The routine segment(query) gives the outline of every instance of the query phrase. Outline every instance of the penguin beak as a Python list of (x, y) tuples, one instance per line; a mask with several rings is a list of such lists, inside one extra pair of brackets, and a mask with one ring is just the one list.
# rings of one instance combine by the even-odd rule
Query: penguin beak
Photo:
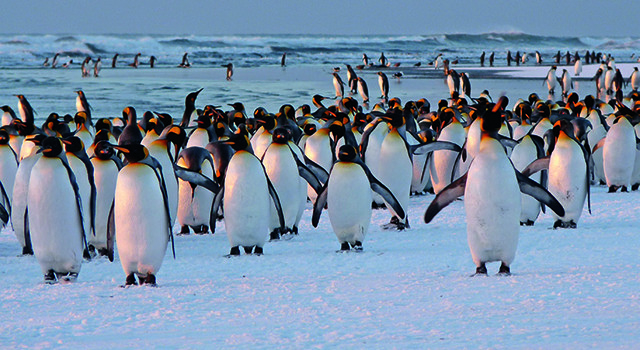
[(126, 147), (117, 145), (109, 144), (111, 147), (126, 154), (130, 153), (130, 150)]

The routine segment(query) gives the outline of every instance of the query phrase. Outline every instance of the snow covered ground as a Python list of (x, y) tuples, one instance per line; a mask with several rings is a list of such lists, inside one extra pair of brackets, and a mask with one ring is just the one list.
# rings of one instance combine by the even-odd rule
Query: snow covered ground
[(305, 213), (299, 237), (265, 245), (265, 256), (224, 257), (230, 248), (221, 222), (215, 235), (176, 237), (176, 260), (169, 250), (158, 276), (158, 287), (120, 288), (126, 278), (118, 261), (96, 260), (84, 264), (76, 284), (43, 285), (41, 271), (34, 257), (16, 256), (21, 251), (11, 229), (0, 233), (0, 348), (299, 348), (541, 348), (637, 348), (640, 337), (640, 241), (638, 237), (640, 217), (639, 192), (607, 194), (604, 187), (592, 188), (593, 216), (585, 212), (576, 230), (552, 230), (552, 216), (543, 213), (534, 226), (522, 228), (512, 277), (495, 276), (499, 264), (488, 264), (489, 277), (469, 277), (475, 270), (467, 245), (463, 201), (458, 201), (443, 210), (429, 226), (422, 222), (422, 215), (434, 195), (412, 198), (409, 212), (412, 228), (406, 232), (384, 231), (378, 227), (389, 219), (387, 211), (375, 210), (363, 253), (335, 253), (339, 246), (324, 212), (318, 230), (310, 227), (310, 207)]

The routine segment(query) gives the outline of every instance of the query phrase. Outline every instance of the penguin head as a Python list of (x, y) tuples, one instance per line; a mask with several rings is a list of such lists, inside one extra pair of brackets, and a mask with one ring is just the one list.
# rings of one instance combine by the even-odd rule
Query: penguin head
[(108, 160), (110, 159), (115, 155), (115, 151), (111, 146), (108, 141), (104, 140), (100, 140), (102, 141), (99, 141), (95, 144), (94, 153), (97, 158), (101, 160)]
[(174, 124), (173, 123), (173, 118), (167, 113), (163, 113), (153, 112), (162, 123), (162, 124), (166, 126)]
[(108, 130), (104, 129), (99, 129), (96, 133), (93, 144), (96, 145), (98, 142), (103, 141), (108, 141), (110, 136), (110, 132)]
[(393, 97), (395, 98), (391, 98), (388, 102), (388, 105), (389, 109), (394, 108), (402, 108), (401, 100), (397, 97)]
[(9, 133), (3, 128), (0, 128), (0, 145), (7, 145), (10, 139)]
[(63, 151), (63, 147), (61, 139), (54, 137), (45, 137), (44, 139), (40, 139), (40, 148), (38, 152), (43, 154), (43, 156), (51, 158), (54, 157), (59, 157)]
[(236, 151), (247, 151), (252, 152), (251, 144), (248, 135), (248, 130), (244, 125), (240, 125), (234, 134), (230, 136), (227, 140), (219, 141), (223, 144), (229, 145)]
[(268, 114), (268, 113), (265, 108), (261, 107), (259, 107), (255, 109), (253, 114), (254, 118), (258, 119), (259, 118), (264, 116)]
[(502, 126), (502, 117), (498, 110), (494, 108), (485, 112), (481, 119), (481, 129), (484, 133), (489, 134), (499, 133), (498, 132)]
[(307, 104), (303, 104), (303, 105), (299, 107), (300, 113), (303, 116), (309, 115), (311, 112), (310, 106)]
[(200, 89), (194, 92), (189, 93), (186, 97), (185, 100), (185, 105), (190, 107), (194, 108), (195, 104), (195, 102), (199, 94), (203, 89), (203, 88)]
[(353, 127), (358, 127), (368, 124), (367, 115), (361, 112), (359, 112), (355, 114), (353, 123), (352, 124)]
[(280, 107), (279, 112), (280, 113), (290, 120), (294, 120), (295, 122), (295, 110), (293, 106), (289, 104), (285, 104)]
[(164, 126), (161, 121), (157, 118), (154, 117), (149, 120), (146, 125), (146, 132), (154, 131), (156, 134), (160, 134), (164, 128)]
[(70, 153), (74, 153), (80, 152), (84, 150), (84, 146), (83, 142), (79, 137), (75, 136), (71, 136), (63, 139), (62, 140), (63, 145), (64, 143), (65, 151)]
[(351, 145), (344, 145), (339, 148), (338, 157), (338, 159), (343, 162), (352, 162), (356, 160), (358, 156), (358, 153), (355, 147)]
[(240, 112), (244, 112), (245, 108), (242, 102), (236, 102), (228, 105), (230, 106), (236, 111)]
[(317, 127), (315, 123), (307, 123), (306, 125), (305, 123), (303, 130), (305, 134), (305, 135), (310, 136), (314, 134), (317, 131)]
[(181, 127), (176, 125), (170, 125), (166, 126), (159, 137), (167, 140), (175, 145), (182, 145), (186, 138), (186, 134), (185, 130)]
[(561, 135), (563, 134), (573, 139), (575, 139), (574, 132), (574, 127), (572, 123), (566, 119), (560, 119), (554, 124), (553, 128), (553, 132), (557, 139)]
[(211, 119), (208, 114), (203, 113), (199, 115), (196, 121), (198, 128), (208, 129), (212, 124), (211, 121)]
[(124, 108), (122, 113), (123, 117), (123, 119), (127, 121), (127, 124), (133, 124), (137, 123), (137, 115), (134, 107), (129, 106)]
[(385, 114), (381, 116), (381, 119), (388, 123), (390, 125), (395, 128), (398, 128), (402, 126), (405, 122), (403, 114), (401, 110), (396, 108), (392, 108), (394, 109), (389, 109)]
[(276, 127), (276, 123), (275, 116), (271, 114), (265, 114), (260, 117), (256, 117), (256, 122), (258, 126), (262, 126), (265, 130), (271, 130)]
[(147, 158), (149, 154), (147, 148), (140, 144), (136, 144), (118, 145), (109, 144), (112, 148), (121, 152), (124, 156), (128, 163), (136, 163), (141, 161)]
[(97, 120), (95, 124), (95, 129), (98, 130), (106, 130), (110, 132), (112, 129), (112, 124), (110, 120), (106, 118), (101, 118)]
[(279, 144), (287, 144), (291, 139), (291, 132), (286, 128), (282, 127), (278, 127), (273, 130), (272, 137), (272, 142)]
[(85, 124), (87, 120), (87, 116), (86, 112), (82, 111), (79, 112), (78, 111), (74, 117), (74, 123), (79, 127)]

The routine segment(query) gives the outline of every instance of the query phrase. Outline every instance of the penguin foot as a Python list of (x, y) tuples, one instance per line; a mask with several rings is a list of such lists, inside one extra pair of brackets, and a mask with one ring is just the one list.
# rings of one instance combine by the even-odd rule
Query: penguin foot
[(181, 229), (179, 233), (178, 231), (178, 235), (188, 235), (190, 232), (189, 227), (188, 225), (184, 225), (180, 227), (182, 228)]
[(138, 284), (135, 277), (135, 274), (131, 273), (126, 278), (125, 284), (124, 287), (132, 285), (136, 285)]
[(615, 193), (619, 187), (620, 186), (611, 185), (610, 187), (609, 185), (608, 193)]
[(154, 287), (158, 286), (157, 285), (156, 283), (156, 279), (155, 275), (151, 274), (149, 274), (144, 278), (140, 278), (140, 285), (148, 285)]
[(505, 276), (509, 276), (511, 275), (510, 271), (510, 267), (502, 263), (499, 270), (498, 275)]
[(389, 230), (394, 229), (398, 231), (402, 231), (411, 227), (410, 226), (408, 220), (407, 218), (403, 223), (398, 217), (394, 216), (395, 217), (392, 217), (389, 223), (381, 226), (383, 230)]
[(101, 256), (109, 256), (109, 252), (107, 248), (99, 248), (98, 250), (98, 254)]
[(254, 251), (254, 253), (252, 254), (260, 256), (263, 255), (263, 247), (255, 246)]
[(55, 274), (53, 270), (49, 270), (44, 276), (44, 283), (49, 284), (53, 284), (57, 283), (56, 275)]
[(520, 222), (520, 225), (523, 226), (532, 226), (534, 225), (534, 221), (530, 220), (528, 220), (524, 222)]
[(195, 234), (199, 234), (200, 235), (204, 234), (208, 234), (209, 230), (209, 227), (206, 225), (198, 225), (191, 228), (193, 229)]
[(576, 223), (572, 220), (568, 221), (570, 222), (565, 222), (560, 220), (556, 220), (554, 223), (553, 227), (554, 229), (559, 228), (570, 228), (574, 229), (577, 228), (577, 223)]
[(251, 254), (253, 250), (253, 246), (245, 246), (244, 248), (243, 246), (245, 253), (246, 254)]
[(629, 193), (627, 192), (629, 192), (626, 186), (622, 186), (621, 188), (621, 192)]
[(298, 227), (295, 225), (294, 225), (291, 231), (292, 234), (297, 235), (298, 235)]
[(476, 270), (475, 274), (471, 275), (471, 277), (479, 276), (481, 275), (486, 276), (488, 275), (485, 263), (482, 263), (481, 265), (476, 268)]
[(355, 243), (351, 245), (354, 250), (354, 251), (358, 252), (362, 252), (363, 250), (362, 242), (358, 241), (355, 241)]
[(351, 250), (350, 246), (348, 242), (343, 242), (339, 251), (337, 252), (347, 252)]
[(32, 255), (34, 254), (32, 248), (30, 247), (23, 247), (22, 251), (22, 255)]
[(638, 190), (639, 186), (640, 188), (640, 183), (636, 184), (634, 184), (631, 186), (631, 190), (634, 191)]
[(68, 272), (70, 273), (62, 274), (57, 274), (58, 280), (62, 282), (63, 283), (71, 283), (76, 281), (78, 276), (78, 273), (76, 272)]
[(386, 209), (386, 207), (384, 203), (380, 204), (376, 203), (377, 202), (372, 202), (372, 209), (376, 210), (379, 209)]
[(274, 229), (270, 234), (270, 241), (276, 241), (280, 239), (280, 229), (278, 228), (276, 229)]
[(235, 246), (230, 249), (230, 252), (228, 256), (227, 257), (235, 256), (239, 256), (240, 254), (240, 250), (239, 246)]

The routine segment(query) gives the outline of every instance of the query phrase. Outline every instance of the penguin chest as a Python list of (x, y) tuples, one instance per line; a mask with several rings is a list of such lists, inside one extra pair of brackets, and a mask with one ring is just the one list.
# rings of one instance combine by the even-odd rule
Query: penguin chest
[(634, 165), (634, 162), (629, 160), (635, 159), (635, 148), (636, 136), (633, 128), (626, 118), (621, 118), (618, 122), (612, 125), (606, 137), (603, 149), (603, 164), (607, 185), (625, 186), (629, 187)]
[(110, 160), (101, 160), (94, 157), (91, 161), (94, 167), (94, 178), (96, 190), (95, 225), (95, 236), (88, 234), (89, 242), (97, 248), (106, 248), (107, 240), (107, 234), (110, 220), (109, 216), (115, 197), (115, 191), (118, 172), (118, 168), (114, 162)]
[(51, 269), (57, 272), (79, 272), (82, 259), (82, 225), (80, 213), (76, 203), (76, 197), (66, 169), (59, 158), (53, 158), (41, 157), (36, 163), (31, 171), (28, 189), (27, 201), (32, 247), (44, 273)]
[[(437, 150), (432, 153), (431, 172), (431, 180), (436, 194), (438, 193), (451, 182), (453, 169), (458, 156), (458, 152), (447, 150)], [(447, 141), (455, 143), (460, 146), (463, 144), (466, 136), (464, 129), (459, 123), (454, 123), (445, 127), (438, 138), (439, 141)]]
[(257, 245), (262, 246), (266, 240), (270, 210), (270, 201), (265, 173), (260, 161), (253, 155), (245, 151), (239, 151), (234, 154), (228, 166), (224, 186), (224, 195), (223, 202), (225, 227), (232, 247), (240, 245), (247, 246)]
[(371, 206), (372, 196), (369, 181), (362, 167), (354, 163), (342, 162), (338, 162), (334, 166), (328, 181), (327, 194), (327, 202), (329, 218), (333, 229), (336, 235), (341, 242), (347, 242), (354, 243), (358, 241), (362, 242), (370, 224), (371, 214)]
[(67, 157), (69, 165), (75, 175), (79, 190), (82, 202), (83, 217), (85, 232), (89, 234), (91, 227), (91, 185), (89, 181), (87, 166), (78, 158), (75, 155), (67, 153)]
[(134, 272), (144, 275), (150, 273), (155, 274), (159, 269), (165, 254), (169, 236), (168, 218), (167, 217), (160, 185), (153, 169), (146, 165), (137, 163), (133, 163), (124, 167), (118, 174), (115, 195), (115, 216), (116, 240), (119, 256), (124, 270), (127, 275)]
[(41, 158), (42, 154), (40, 153), (24, 159), (20, 163), (17, 170), (14, 183), (11, 217), (11, 222), (16, 236), (21, 245), (25, 248), (26, 242), (25, 234), (24, 217), (25, 211), (27, 207), (28, 193), (29, 183), (31, 172), (37, 160)]
[(379, 180), (388, 187), (397, 199), (403, 208), (407, 208), (408, 204), (412, 175), (412, 163), (409, 157), (407, 147), (404, 140), (396, 131), (391, 131), (385, 138), (380, 149), (378, 176)]
[[(296, 224), (296, 220), (300, 207), (300, 184), (302, 180), (299, 175), (297, 165), (289, 146), (277, 144), (272, 144), (266, 151), (262, 161), (267, 175), (276, 190), (280, 200), (287, 227), (291, 228)], [(279, 226), (277, 212), (275, 212), (275, 207), (272, 206), (271, 221), (270, 227), (273, 229)]]
[[(587, 185), (586, 172), (586, 163), (581, 148), (572, 140), (565, 136), (560, 136), (550, 157), (549, 168), (548, 189), (551, 194), (561, 203), (565, 210), (565, 214), (564, 218), (576, 220), (580, 217), (586, 196)], [(552, 216), (557, 217), (552, 211)]]
[[(187, 225), (191, 226), (204, 225), (208, 225), (210, 216), (211, 207), (213, 202), (214, 196), (212, 192), (200, 186), (193, 187), (190, 183), (178, 178), (178, 193), (179, 198), (177, 214), (177, 219), (180, 225)], [(204, 161), (200, 166), (199, 172), (207, 178), (212, 179), (214, 174), (212, 164), (208, 161)], [(178, 166), (187, 167), (182, 158), (177, 163)]]
[(187, 144), (186, 148), (195, 146), (204, 148), (210, 141), (209, 138), (209, 134), (207, 130), (202, 128), (198, 128), (194, 130), (194, 131), (190, 136), (188, 141)]
[(5, 193), (11, 202), (11, 200), (13, 193), (14, 181), (15, 181), (18, 165), (17, 161), (11, 148), (7, 145), (2, 145), (0, 148), (0, 181), (2, 185), (4, 190), (4, 194), (0, 194), (2, 197), (3, 202)]
[(318, 164), (326, 170), (329, 171), (333, 162), (333, 157), (331, 147), (330, 139), (327, 134), (321, 132), (317, 132), (308, 138), (305, 147), (305, 154), (308, 158), (312, 160)]
[(467, 222), (468, 243), (475, 262), (503, 261), (508, 265), (514, 259), (519, 233), (519, 218), (521, 209), (519, 188), (512, 165), (507, 158), (499, 142), (491, 140), (491, 147), (482, 147), (479, 153), (474, 159), (468, 173), (464, 199)]
[(173, 169), (173, 163), (168, 153), (166, 145), (154, 143), (148, 148), (151, 157), (152, 155), (160, 164), (162, 168), (162, 172), (166, 186), (168, 203), (169, 205), (169, 210), (172, 220), (175, 221), (177, 213), (178, 203), (178, 181), (176, 177), (175, 172)]

